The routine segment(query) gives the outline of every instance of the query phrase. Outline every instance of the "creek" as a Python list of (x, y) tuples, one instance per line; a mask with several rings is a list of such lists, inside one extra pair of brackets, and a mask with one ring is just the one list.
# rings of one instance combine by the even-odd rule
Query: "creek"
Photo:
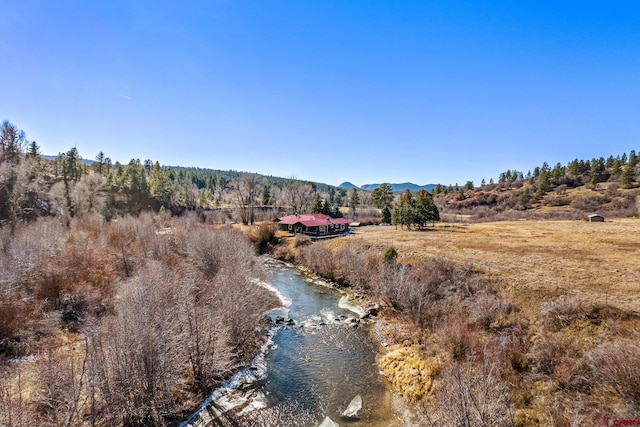
[[(316, 427), (327, 416), (341, 426), (393, 426), (399, 424), (391, 409), (391, 395), (376, 366), (377, 345), (371, 338), (371, 323), (360, 319), (358, 303), (348, 301), (344, 294), (322, 281), (309, 278), (297, 269), (269, 261), (267, 278), (263, 284), (279, 295), (283, 306), (268, 313), (275, 324), (277, 317), (286, 319), (270, 331), (270, 337), (262, 352), (249, 367), (239, 372), (205, 402), (202, 410), (182, 425), (202, 426), (211, 425), (206, 416), (212, 405), (233, 412), (241, 424), (244, 417), (251, 417), (250, 412), (264, 408), (286, 408), (287, 418), (304, 420), (304, 425)], [(361, 395), (363, 403), (360, 418), (354, 420), (342, 418), (341, 414), (356, 395)]]

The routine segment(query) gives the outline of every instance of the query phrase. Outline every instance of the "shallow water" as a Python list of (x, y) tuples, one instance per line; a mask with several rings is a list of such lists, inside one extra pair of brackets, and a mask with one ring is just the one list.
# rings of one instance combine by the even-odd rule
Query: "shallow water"
[[(395, 421), (390, 408), (390, 397), (375, 362), (377, 348), (370, 338), (369, 330), (371, 325), (361, 323), (356, 328), (351, 321), (357, 314), (344, 308), (346, 304), (339, 304), (342, 294), (336, 290), (306, 279), (299, 271), (286, 267), (273, 267), (267, 281), (292, 303), (285, 310), (274, 310), (272, 317), (279, 315), (293, 319), (296, 325), (282, 328), (273, 336), (274, 346), (266, 356), (267, 376), (259, 383), (267, 396), (268, 405), (295, 404), (314, 414), (318, 423), (327, 415), (340, 424), (354, 426), (392, 426)], [(341, 420), (340, 414), (357, 394), (362, 395), (363, 405), (360, 421)]]
[[(383, 379), (379, 374), (375, 360), (378, 349), (370, 336), (371, 325), (357, 321), (361, 312), (357, 305), (345, 300), (344, 295), (321, 281), (309, 279), (298, 270), (278, 263), (268, 263), (268, 276), (263, 285), (278, 293), (284, 306), (269, 313), (274, 322), (278, 316), (293, 320), (293, 325), (282, 324), (271, 331), (271, 336), (262, 353), (254, 361), (251, 367), (238, 373), (212, 395), (204, 405), (213, 400), (217, 406), (236, 413), (238, 422), (256, 425), (248, 420), (262, 408), (286, 408), (286, 419), (296, 420), (295, 425), (318, 426), (327, 415), (341, 426), (394, 426), (399, 424), (390, 407), (390, 395)], [(341, 414), (357, 394), (362, 396), (362, 409), (358, 420), (343, 419)], [(209, 425), (205, 410), (182, 425)], [(280, 425), (267, 419), (266, 425)], [(282, 421), (282, 411), (275, 411), (279, 416)]]

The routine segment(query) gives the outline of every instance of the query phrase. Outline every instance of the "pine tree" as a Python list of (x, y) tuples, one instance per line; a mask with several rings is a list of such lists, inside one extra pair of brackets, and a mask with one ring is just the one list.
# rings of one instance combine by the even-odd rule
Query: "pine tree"
[(391, 208), (394, 199), (392, 188), (389, 184), (383, 183), (372, 192), (372, 199), (375, 207), (381, 209), (385, 207)]
[(357, 190), (353, 188), (349, 190), (348, 199), (348, 206), (350, 209), (351, 216), (354, 220), (357, 216), (356, 210), (360, 202), (360, 197)]
[(28, 150), (26, 156), (31, 158), (38, 159), (40, 158), (40, 148), (37, 144), (35, 140), (30, 142)]
[(314, 197), (310, 207), (310, 213), (321, 213), (323, 209), (322, 203), (318, 192), (314, 193)]
[(628, 162), (632, 167), (635, 167), (638, 163), (638, 157), (635, 151), (636, 150), (631, 150), (629, 155)]
[(391, 211), (388, 207), (384, 207), (382, 210), (381, 215), (381, 222), (384, 224), (390, 224), (392, 221), (392, 216)]
[(634, 167), (629, 163), (631, 162), (627, 163), (623, 169), (620, 181), (622, 185), (626, 187), (629, 187), (633, 184), (635, 176), (634, 171)]
[(160, 207), (168, 208), (170, 204), (172, 192), (172, 187), (168, 172), (161, 168), (157, 161), (152, 168), (149, 180), (149, 188), (151, 197), (159, 203)]

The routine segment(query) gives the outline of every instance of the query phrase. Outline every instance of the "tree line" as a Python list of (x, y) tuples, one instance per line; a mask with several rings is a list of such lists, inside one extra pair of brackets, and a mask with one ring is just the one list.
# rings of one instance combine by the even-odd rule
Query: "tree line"
[(43, 157), (37, 142), (28, 140), (24, 132), (8, 121), (4, 121), (0, 130), (0, 225), (7, 224), (13, 229), (18, 222), (29, 221), (42, 216), (60, 216), (68, 223), (75, 217), (88, 213), (101, 213), (106, 219), (124, 214), (137, 214), (146, 210), (168, 210), (174, 213), (222, 208), (231, 210), (229, 219), (249, 224), (256, 221), (258, 213), (267, 210), (271, 219), (283, 212), (296, 213), (314, 210), (331, 213), (336, 216), (347, 199), (345, 190), (332, 186), (299, 180), (294, 177), (281, 178), (234, 171), (162, 166), (157, 161), (132, 159), (126, 164), (111, 160), (104, 152), (99, 152), (93, 161), (84, 161), (76, 146), (50, 160)]

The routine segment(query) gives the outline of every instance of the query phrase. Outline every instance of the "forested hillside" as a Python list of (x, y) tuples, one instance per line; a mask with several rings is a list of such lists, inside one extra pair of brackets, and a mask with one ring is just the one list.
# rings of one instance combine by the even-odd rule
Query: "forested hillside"
[(102, 151), (90, 162), (83, 160), (75, 147), (51, 159), (43, 158), (36, 142), (28, 140), (25, 133), (6, 120), (1, 129), (2, 150), (0, 160), (0, 223), (13, 228), (18, 223), (46, 216), (57, 216), (68, 222), (87, 213), (99, 213), (108, 220), (124, 214), (136, 214), (148, 210), (156, 211), (167, 210), (175, 214), (191, 211), (200, 211), (202, 220), (216, 223), (235, 222), (252, 223), (257, 220), (273, 219), (283, 212), (303, 212), (309, 210), (315, 198), (321, 199), (325, 209), (336, 209), (345, 203), (346, 192), (336, 187), (289, 178), (265, 176), (259, 174), (188, 167), (162, 166), (156, 161), (132, 159), (126, 164), (114, 162)]
[(583, 160), (576, 159), (565, 165), (558, 163), (552, 168), (546, 162), (526, 173), (515, 170), (508, 170), (500, 174), (496, 183), (492, 178), (487, 184), (484, 179), (478, 188), (471, 182), (467, 182), (464, 187), (438, 185), (433, 191), (437, 203), (445, 213), (468, 215), (475, 219), (489, 220), (494, 219), (538, 216), (553, 218), (583, 218), (585, 213), (599, 212), (606, 215), (623, 217), (635, 215), (640, 207), (640, 187), (638, 180), (640, 173), (640, 160), (634, 149), (628, 154)]

